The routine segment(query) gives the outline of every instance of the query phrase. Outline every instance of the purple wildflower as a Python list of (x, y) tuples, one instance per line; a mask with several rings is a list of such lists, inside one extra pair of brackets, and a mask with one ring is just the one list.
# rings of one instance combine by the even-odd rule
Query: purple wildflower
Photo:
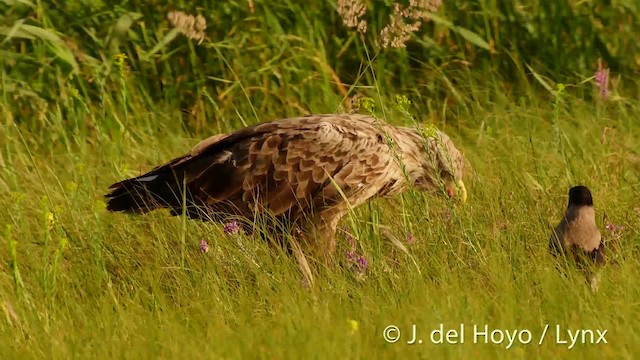
[(240, 227), (236, 220), (231, 222), (227, 223), (226, 223), (223, 228), (224, 232), (229, 235), (234, 235), (239, 233)]
[(209, 250), (208, 244), (206, 240), (202, 239), (200, 242), (200, 248), (202, 252), (207, 253)]
[(350, 262), (351, 262), (355, 261), (356, 257), (356, 256), (355, 252), (351, 251), (346, 251), (346, 255), (345, 253), (346, 259)]
[(368, 262), (364, 256), (360, 256), (357, 260), (357, 264), (360, 271), (363, 272), (367, 269), (368, 265)]
[(409, 233), (407, 236), (407, 243), (409, 244), (413, 244), (415, 242), (415, 238), (414, 238), (413, 234)]
[(618, 239), (622, 236), (622, 231), (624, 230), (624, 226), (611, 223), (606, 223), (605, 225), (605, 229), (608, 230), (613, 238)]
[(596, 72), (594, 76), (595, 78), (595, 82), (600, 94), (603, 99), (607, 99), (609, 95), (608, 83), (609, 81), (609, 69), (604, 69), (600, 63)]
[(362, 276), (368, 267), (368, 263), (366, 259), (363, 255), (358, 256), (356, 249), (356, 241), (353, 236), (349, 234), (348, 236), (348, 240), (350, 244), (350, 249), (346, 251), (345, 256), (347, 261), (351, 266), (355, 265), (358, 274)]
[(352, 235), (348, 235), (348, 240), (350, 244), (350, 249), (346, 251), (346, 259), (350, 262), (352, 262), (356, 260), (356, 247), (355, 240)]

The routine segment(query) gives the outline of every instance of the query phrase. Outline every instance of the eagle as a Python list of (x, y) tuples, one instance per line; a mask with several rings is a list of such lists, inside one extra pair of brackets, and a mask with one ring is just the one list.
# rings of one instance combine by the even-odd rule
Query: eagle
[(554, 257), (567, 256), (582, 270), (587, 271), (587, 277), (593, 290), (597, 289), (597, 278), (589, 271), (592, 266), (601, 266), (605, 264), (604, 246), (602, 242), (602, 237), (595, 220), (595, 213), (592, 194), (588, 187), (581, 185), (572, 187), (569, 191), (569, 198), (565, 215), (553, 231), (549, 240), (549, 251)]
[(107, 209), (111, 211), (139, 214), (162, 208), (168, 209), (172, 215), (183, 215), (204, 221), (226, 222), (239, 218), (244, 230), (249, 233), (266, 213), (279, 224), (288, 224), (277, 228), (306, 239), (322, 255), (331, 257), (337, 244), (335, 240), (338, 223), (349, 211), (374, 197), (391, 197), (412, 187), (466, 201), (467, 193), (463, 181), (464, 157), (446, 134), (434, 128), (429, 129), (394, 126), (373, 116), (353, 114), (321, 114), (281, 119), (257, 124), (228, 133), (215, 135), (197, 144), (188, 152), (139, 176), (112, 184), (107, 195)]

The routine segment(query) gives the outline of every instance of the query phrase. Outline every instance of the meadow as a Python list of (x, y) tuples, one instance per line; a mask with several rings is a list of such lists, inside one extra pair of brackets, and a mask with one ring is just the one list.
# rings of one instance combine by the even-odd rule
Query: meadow
[[(633, 358), (640, 347), (640, 246), (640, 123), (638, 38), (640, 9), (634, 1), (538, 1), (526, 6), (503, 0), (446, 1), (421, 17), (402, 47), (384, 46), (383, 30), (395, 11), (390, 1), (371, 1), (355, 20), (338, 11), (345, 2), (320, 1), (304, 4), (283, 0), (205, 1), (198, 5), (176, 0), (136, 5), (125, 1), (4, 1), (0, 3), (0, 330), (0, 359), (137, 358), (251, 359), (346, 358), (561, 358), (610, 359)], [(226, 234), (222, 225), (185, 220), (160, 211), (142, 216), (107, 213), (103, 197), (111, 183), (136, 175), (185, 152), (207, 136), (278, 118), (350, 110), (373, 113), (392, 124), (432, 124), (448, 134), (465, 154), (468, 203), (463, 204), (413, 191), (391, 200), (377, 199), (361, 207), (341, 225), (353, 236), (340, 235), (335, 268), (316, 267), (315, 286), (305, 288), (298, 265), (281, 249), (241, 234)], [(564, 214), (569, 188), (582, 183), (593, 191), (598, 225), (611, 246), (611, 263), (602, 269), (600, 288), (594, 293), (576, 270), (561, 277), (546, 249), (551, 231)], [(464, 342), (435, 345), (429, 334), (441, 326), (445, 333), (464, 324)], [(567, 331), (593, 330), (595, 342), (606, 329), (606, 342), (591, 343), (589, 333), (572, 347)], [(492, 338), (474, 338), (474, 327), (505, 330)], [(397, 325), (401, 336), (395, 344), (384, 339), (383, 331)], [(351, 261), (350, 251), (367, 260), (365, 265)], [(421, 343), (410, 344), (414, 323)], [(520, 339), (510, 344), (514, 330)]]

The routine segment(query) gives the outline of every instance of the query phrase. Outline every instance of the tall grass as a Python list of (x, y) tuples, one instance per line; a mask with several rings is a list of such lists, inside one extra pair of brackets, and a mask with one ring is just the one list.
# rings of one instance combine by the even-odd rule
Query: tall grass
[[(437, 357), (520, 358), (543, 357), (632, 358), (639, 346), (638, 278), (640, 143), (636, 42), (638, 7), (632, 2), (533, 2), (530, 6), (508, 1), (451, 1), (401, 49), (378, 49), (378, 35), (388, 18), (390, 2), (368, 3), (368, 32), (363, 36), (344, 28), (332, 2), (253, 1), (253, 14), (248, 1), (148, 4), (67, 1), (63, 2), (5, 1), (1, 8), (0, 148), (0, 358), (124, 357), (221, 358)], [(406, 110), (420, 121), (434, 124), (451, 136), (467, 156), (468, 206), (460, 207), (437, 198), (411, 193), (394, 200), (377, 200), (358, 209), (347, 225), (369, 266), (363, 273), (342, 256), (351, 248), (346, 236), (339, 238), (336, 268), (319, 268), (314, 288), (304, 289), (296, 263), (272, 246), (242, 235), (226, 235), (218, 225), (184, 221), (161, 212), (137, 217), (106, 213), (102, 199), (108, 185), (182, 153), (205, 136), (278, 117), (344, 109), (351, 95), (371, 96), (376, 111), (393, 123), (410, 122), (404, 110), (393, 105), (397, 94), (412, 100)], [(618, 264), (604, 268), (601, 289), (594, 295), (575, 273), (561, 278), (545, 251), (551, 228), (561, 217), (569, 186), (583, 182), (593, 190), (600, 227), (605, 221), (623, 225)], [(418, 344), (405, 344), (413, 323), (419, 330), (488, 324), (491, 328), (528, 329), (537, 337), (547, 323), (573, 329), (608, 329), (607, 344), (568, 346), (548, 341), (505, 349), (505, 345), (473, 344), (469, 332), (465, 344), (451, 345)], [(208, 37), (201, 45), (174, 31), (165, 14), (175, 9), (206, 16)], [(611, 98), (601, 99), (591, 80), (600, 58), (612, 73)], [(403, 339), (391, 345), (381, 337), (384, 327), (399, 325)], [(210, 245), (206, 254), (197, 247), (202, 238)]]

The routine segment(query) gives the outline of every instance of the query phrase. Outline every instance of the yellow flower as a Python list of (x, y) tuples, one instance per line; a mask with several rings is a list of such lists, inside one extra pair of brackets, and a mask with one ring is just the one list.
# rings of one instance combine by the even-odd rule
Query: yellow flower
[(60, 239), (60, 242), (59, 247), (60, 251), (64, 250), (68, 244), (68, 242), (67, 238), (64, 238), (64, 237)]
[(437, 134), (438, 128), (431, 124), (427, 124), (426, 126), (422, 128), (422, 132), (424, 137), (427, 138), (435, 138)]
[(78, 89), (74, 87), (70, 87), (69, 91), (71, 96), (71, 97), (75, 98), (79, 98), (80, 97)]
[(363, 108), (369, 112), (369, 113), (373, 113), (375, 109), (375, 103), (372, 97), (363, 97), (359, 99), (359, 106)]
[(47, 226), (49, 227), (53, 226), (53, 225), (55, 222), (55, 218), (53, 212), (49, 212), (46, 214), (46, 218)]
[(120, 53), (115, 55), (116, 62), (121, 65), (125, 62), (124, 61), (129, 57), (124, 53)]
[(408, 110), (409, 106), (411, 105), (411, 101), (409, 100), (407, 96), (403, 95), (396, 95), (396, 107), (397, 105), (400, 110)]
[(97, 210), (102, 210), (106, 209), (106, 203), (101, 200), (97, 200), (94, 205), (94, 209)]
[(349, 324), (351, 334), (358, 332), (359, 328), (359, 324), (356, 320), (350, 319), (348, 319), (348, 326)]
[(125, 76), (127, 71), (127, 67), (125, 61), (128, 58), (126, 54), (122, 53), (115, 55), (115, 60), (116, 66), (119, 70), (120, 71), (120, 75), (123, 79)]
[(12, 192), (11, 195), (12, 199), (14, 203), (19, 204), (25, 199), (25, 194), (20, 192)]
[(78, 187), (77, 183), (73, 182), (68, 182), (66, 185), (67, 190), (70, 192), (74, 192), (76, 191)]

